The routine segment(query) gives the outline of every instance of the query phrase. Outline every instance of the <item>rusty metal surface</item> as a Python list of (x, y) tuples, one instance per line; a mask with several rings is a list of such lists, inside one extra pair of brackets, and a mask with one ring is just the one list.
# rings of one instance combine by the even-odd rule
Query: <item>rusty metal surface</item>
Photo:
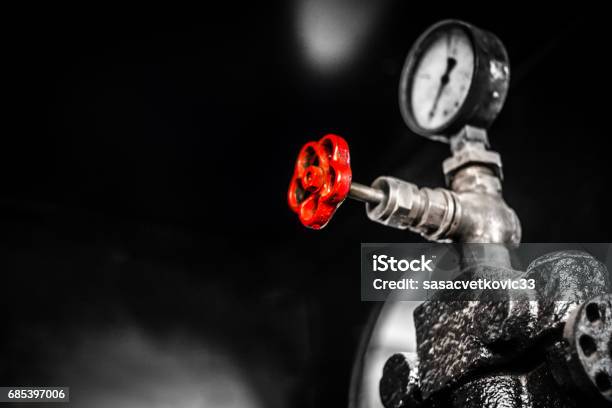
[[(438, 401), (452, 398), (465, 406), (552, 407), (571, 407), (571, 399), (560, 398), (557, 402), (542, 402), (525, 394), (525, 381), (534, 389), (546, 390), (547, 395), (562, 392), (556, 382), (551, 382), (550, 366), (555, 360), (546, 359), (553, 351), (556, 343), (562, 340), (562, 330), (571, 313), (595, 295), (610, 291), (609, 277), (605, 266), (588, 254), (576, 250), (545, 255), (531, 263), (526, 272), (522, 273), (514, 270), (486, 265), (476, 266), (465, 271), (473, 280), (483, 276), (530, 277), (538, 281), (536, 293), (523, 296), (509, 293), (507, 301), (446, 301), (438, 299), (423, 303), (414, 313), (417, 333), (420, 382), (419, 386), (424, 400)], [(509, 405), (494, 405), (498, 398), (508, 401)], [(516, 384), (522, 384), (519, 392)], [(512, 372), (510, 377), (502, 374)]]
[(557, 391), (558, 386), (554, 381), (547, 366), (543, 364), (525, 374), (502, 374), (483, 377), (471, 381), (460, 387), (452, 393), (450, 406), (454, 408), (516, 408), (520, 407), (541, 408), (578, 408), (578, 404)]

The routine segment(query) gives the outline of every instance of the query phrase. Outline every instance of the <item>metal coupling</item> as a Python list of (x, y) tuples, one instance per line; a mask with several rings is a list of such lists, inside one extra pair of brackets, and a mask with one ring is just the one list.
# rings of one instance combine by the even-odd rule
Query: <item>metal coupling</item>
[(496, 152), (487, 149), (489, 146), (486, 130), (470, 126), (465, 126), (458, 134), (451, 139), (451, 150), (454, 154), (443, 162), (443, 170), (447, 185), (451, 185), (455, 174), (460, 170), (466, 167), (477, 165), (484, 166), (490, 168), (499, 180), (503, 180), (502, 164), (500, 155)]
[(367, 216), (373, 221), (392, 227), (400, 229), (409, 229), (422, 235), (428, 239), (436, 241), (451, 236), (457, 226), (457, 201), (453, 192), (443, 189), (419, 188), (411, 183), (391, 177), (384, 176), (376, 179), (372, 184), (372, 189), (382, 191), (385, 198), (379, 202), (367, 202), (366, 207)]

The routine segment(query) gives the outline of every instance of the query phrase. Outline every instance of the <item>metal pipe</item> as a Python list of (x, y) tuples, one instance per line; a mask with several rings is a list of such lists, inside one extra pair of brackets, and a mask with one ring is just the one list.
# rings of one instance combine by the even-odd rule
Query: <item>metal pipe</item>
[(354, 182), (352, 182), (350, 188), (349, 197), (356, 200), (368, 203), (377, 204), (384, 201), (386, 199), (386, 195), (383, 191), (369, 187), (365, 185)]

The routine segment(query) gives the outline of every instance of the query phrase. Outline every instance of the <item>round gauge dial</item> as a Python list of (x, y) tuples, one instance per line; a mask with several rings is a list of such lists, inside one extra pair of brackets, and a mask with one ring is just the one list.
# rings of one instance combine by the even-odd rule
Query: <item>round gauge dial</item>
[(456, 114), (466, 98), (472, 79), (474, 68), (474, 55), (471, 43), (466, 33), (458, 28), (454, 28), (444, 32), (438, 33), (424, 53), (415, 70), (412, 82), (411, 103), (416, 122), (424, 129), (435, 129), (441, 126)]
[(506, 51), (497, 37), (490, 33), (463, 22), (455, 20), (446, 20), (431, 27), (418, 39), (409, 54), (403, 69), (400, 85), (400, 107), (404, 118), (409, 127), (418, 134), (438, 140), (446, 141), (464, 126), (469, 125), (484, 128), (488, 127), (501, 109), (507, 92), (509, 77), (509, 66)]

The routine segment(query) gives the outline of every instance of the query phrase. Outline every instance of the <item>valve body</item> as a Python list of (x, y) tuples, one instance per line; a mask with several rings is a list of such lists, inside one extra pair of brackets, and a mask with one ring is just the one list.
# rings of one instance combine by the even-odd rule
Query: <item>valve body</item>
[(386, 226), (413, 231), (432, 241), (450, 241), (472, 243), (492, 243), (513, 246), (519, 245), (521, 234), (520, 223), (515, 213), (503, 200), (501, 184), (501, 161), (497, 153), (487, 150), (488, 143), (485, 131), (467, 126), (451, 140), (453, 155), (443, 163), (443, 167), (449, 189), (439, 188), (420, 188), (412, 183), (388, 176), (378, 177), (370, 187), (352, 181), (348, 144), (338, 135), (328, 135), (317, 142), (306, 143), (298, 157), (289, 190), (289, 204), (305, 226), (316, 229), (324, 227), (347, 196), (366, 203), (366, 212), (369, 218)]

